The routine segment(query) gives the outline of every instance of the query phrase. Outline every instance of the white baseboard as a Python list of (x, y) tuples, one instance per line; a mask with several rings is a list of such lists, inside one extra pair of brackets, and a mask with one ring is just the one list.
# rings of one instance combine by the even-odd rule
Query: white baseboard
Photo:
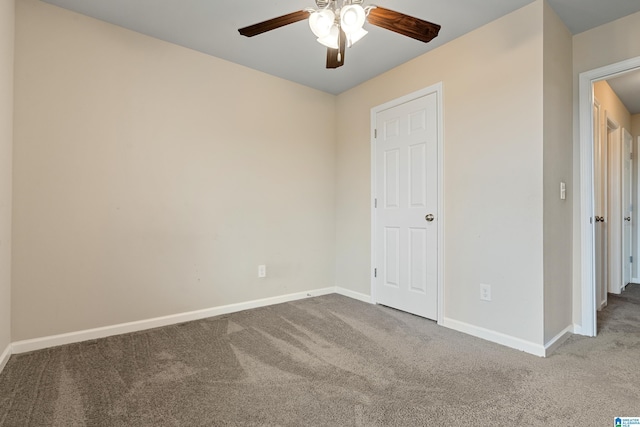
[(354, 299), (364, 302), (369, 303), (373, 303), (372, 298), (370, 295), (368, 295), (357, 292), (344, 288), (336, 286), (335, 291), (335, 293)]
[(2, 372), (12, 354), (12, 344), (9, 344), (2, 354), (0, 354), (0, 373)]
[(155, 318), (74, 332), (14, 342), (11, 347), (13, 354), (17, 354), (63, 345), (139, 331), (186, 322), (221, 315), (256, 308), (318, 296), (335, 293), (335, 287), (325, 288), (240, 303), (221, 306)]
[(575, 330), (574, 325), (569, 325), (562, 331), (549, 341), (545, 346), (545, 357), (549, 356), (552, 353), (562, 344), (573, 334)]
[(541, 357), (545, 357), (545, 346), (531, 342), (495, 331), (483, 328), (445, 317), (442, 322), (441, 325), (448, 328), (499, 344), (534, 355)]
[[(256, 308), (334, 293), (368, 303), (372, 303), (371, 296), (340, 287), (324, 288), (274, 297), (227, 305), (132, 322), (69, 333), (14, 342), (0, 356), (0, 372), (12, 354), (18, 354), (63, 345), (166, 326)], [(546, 346), (540, 345), (501, 333), (472, 325), (449, 318), (444, 318), (441, 325), (448, 328), (538, 356), (543, 357), (557, 348), (572, 332), (579, 333), (580, 328), (576, 325), (569, 327), (551, 340)]]
[(582, 326), (577, 324), (573, 324), (573, 333), (577, 335), (583, 335), (583, 331)]

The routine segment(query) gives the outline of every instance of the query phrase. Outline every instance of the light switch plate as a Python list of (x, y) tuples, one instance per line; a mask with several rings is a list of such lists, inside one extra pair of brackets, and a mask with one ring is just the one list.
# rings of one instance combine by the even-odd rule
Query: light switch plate
[(484, 301), (491, 301), (491, 285), (485, 284), (480, 284), (480, 299)]

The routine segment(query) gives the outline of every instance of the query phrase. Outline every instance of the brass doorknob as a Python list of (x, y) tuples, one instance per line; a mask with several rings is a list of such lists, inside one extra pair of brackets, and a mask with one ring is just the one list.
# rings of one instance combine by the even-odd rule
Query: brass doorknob
[(427, 222), (431, 222), (434, 221), (434, 216), (433, 214), (429, 214), (425, 216), (425, 218)]

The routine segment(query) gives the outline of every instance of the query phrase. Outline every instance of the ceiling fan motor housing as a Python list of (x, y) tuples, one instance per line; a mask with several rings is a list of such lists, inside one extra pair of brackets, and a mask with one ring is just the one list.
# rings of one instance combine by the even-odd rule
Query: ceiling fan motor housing
[[(319, 9), (323, 9), (327, 7), (330, 3), (334, 3), (338, 0), (315, 0), (316, 5)], [(343, 4), (361, 4), (365, 1), (363, 0), (352, 0), (348, 1), (344, 1)]]

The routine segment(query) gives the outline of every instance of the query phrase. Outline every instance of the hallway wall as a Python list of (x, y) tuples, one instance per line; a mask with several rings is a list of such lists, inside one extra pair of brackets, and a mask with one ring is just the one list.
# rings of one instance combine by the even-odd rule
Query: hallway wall
[(13, 108), (14, 44), (15, 6), (14, 0), (0, 0), (0, 355), (7, 349), (11, 339), (11, 229), (12, 207), (12, 156), (13, 134)]

